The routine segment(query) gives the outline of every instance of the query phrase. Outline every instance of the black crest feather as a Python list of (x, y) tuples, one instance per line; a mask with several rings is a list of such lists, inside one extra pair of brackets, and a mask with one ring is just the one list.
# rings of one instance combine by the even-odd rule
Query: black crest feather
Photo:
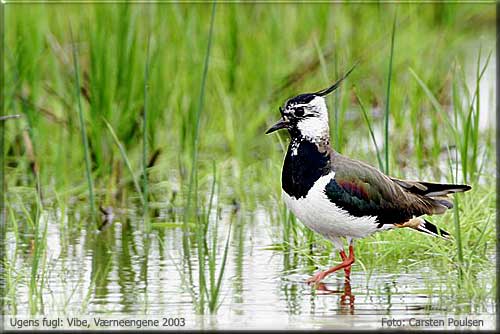
[(340, 86), (340, 85), (348, 76), (354, 69), (356, 67), (357, 63), (355, 63), (346, 73), (331, 86), (329, 87), (314, 93), (312, 94), (319, 96), (323, 96), (327, 95), (332, 92)]

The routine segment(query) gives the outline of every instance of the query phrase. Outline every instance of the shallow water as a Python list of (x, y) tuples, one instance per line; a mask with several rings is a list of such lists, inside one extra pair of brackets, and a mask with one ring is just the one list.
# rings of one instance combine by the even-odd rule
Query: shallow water
[[(382, 328), (382, 318), (438, 317), (457, 314), (462, 315), (476, 314), (480, 319), (490, 319), (487, 326), (493, 326), (493, 318), (486, 315), (494, 313), (493, 298), (473, 307), (466, 301), (462, 301), (446, 288), (447, 277), (429, 267), (420, 267), (414, 272), (391, 272), (389, 268), (375, 268), (370, 276), (360, 264), (354, 265), (350, 283), (345, 283), (342, 272), (326, 278), (325, 284), (315, 289), (304, 283), (312, 272), (295, 260), (296, 256), (280, 251), (269, 250), (276, 231), (266, 214), (259, 209), (255, 215), (241, 213), (234, 215), (228, 210), (222, 213), (219, 223), (220, 255), (228, 231), (229, 223), (233, 223), (229, 255), (222, 285), (221, 304), (216, 316), (197, 315), (193, 301), (197, 292), (197, 257), (193, 246), (189, 253), (189, 261), (184, 257), (181, 228), (156, 229), (147, 237), (130, 222), (117, 220), (111, 227), (101, 232), (68, 228), (67, 233), (62, 233), (52, 214), (46, 214), (42, 220), (48, 223), (47, 261), (42, 293), (42, 307), (37, 313), (46, 316), (108, 317), (115, 318), (147, 317), (161, 319), (165, 317), (184, 317), (186, 324), (184, 328), (250, 329), (267, 328)], [(28, 304), (29, 292), (28, 279), (17, 285), (16, 304), (10, 304), (7, 297), (7, 314), (25, 316), (31, 314)], [(16, 271), (27, 271), (31, 260), (30, 245), (28, 241), (22, 248), (16, 266)], [(8, 260), (12, 260), (16, 243), (13, 231), (6, 234)]]

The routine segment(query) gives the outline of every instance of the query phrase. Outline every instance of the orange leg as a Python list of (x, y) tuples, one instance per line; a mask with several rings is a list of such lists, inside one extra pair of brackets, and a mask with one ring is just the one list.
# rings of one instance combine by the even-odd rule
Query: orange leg
[(316, 284), (320, 282), (328, 275), (334, 272), (344, 268), (345, 270), (346, 277), (349, 277), (350, 273), (350, 268), (354, 260), (354, 254), (353, 247), (351, 244), (349, 247), (349, 257), (347, 257), (344, 250), (340, 251), (340, 255), (342, 259), (342, 263), (338, 265), (324, 271), (320, 272), (309, 278), (306, 282), (310, 284), (312, 283)]
[(341, 255), (343, 262), (351, 262), (351, 265), (348, 266), (344, 268), (345, 275), (345, 279), (350, 280), (350, 276), (351, 266), (355, 261), (354, 250), (352, 245), (350, 245), (349, 248), (349, 257), (347, 258), (344, 252), (344, 256), (343, 258), (341, 253)]

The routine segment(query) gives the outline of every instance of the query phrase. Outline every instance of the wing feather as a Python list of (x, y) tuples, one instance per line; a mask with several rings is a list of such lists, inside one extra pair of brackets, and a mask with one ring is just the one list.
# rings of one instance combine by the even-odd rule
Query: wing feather
[(330, 200), (354, 216), (377, 216), (379, 224), (393, 224), (408, 220), (414, 216), (444, 212), (448, 207), (431, 198), (407, 191), (408, 187), (414, 187), (420, 191), (425, 191), (426, 184), (413, 185), (409, 183), (404, 186), (384, 174), (375, 168), (357, 160), (353, 160), (338, 154), (332, 162), (335, 175), (325, 188), (325, 193)]

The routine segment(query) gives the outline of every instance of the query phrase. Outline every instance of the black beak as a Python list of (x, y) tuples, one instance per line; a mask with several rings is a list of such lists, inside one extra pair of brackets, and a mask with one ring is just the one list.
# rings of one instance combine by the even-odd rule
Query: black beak
[(269, 134), (276, 131), (287, 127), (289, 123), (282, 118), (279, 121), (266, 131), (266, 134)]

